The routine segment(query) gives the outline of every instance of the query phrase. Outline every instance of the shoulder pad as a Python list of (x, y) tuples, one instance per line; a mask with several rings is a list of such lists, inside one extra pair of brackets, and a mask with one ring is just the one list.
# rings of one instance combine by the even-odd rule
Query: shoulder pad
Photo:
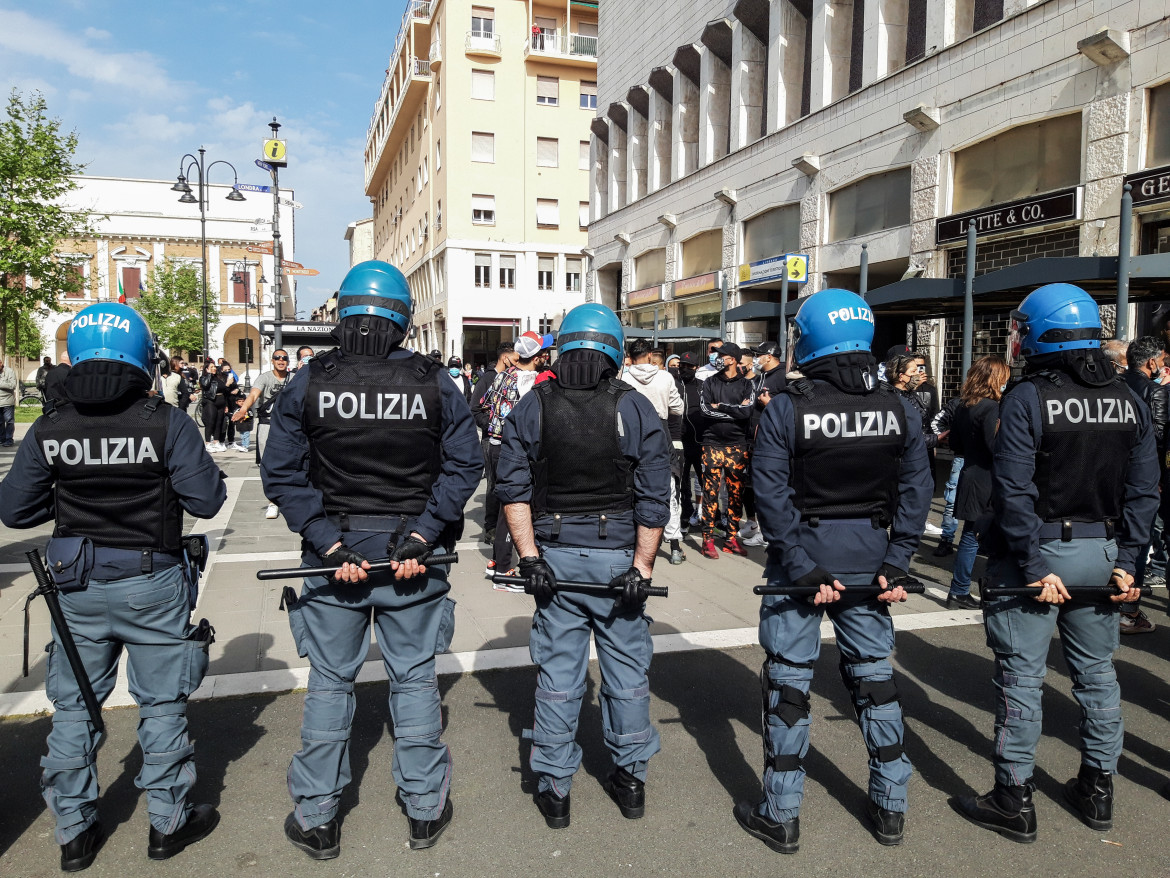
[(608, 386), (607, 391), (618, 396), (633, 389), (631, 385), (617, 378), (612, 378), (608, 380)]
[(159, 395), (155, 395), (144, 400), (140, 417), (145, 420), (150, 420), (165, 402), (163, 396)]
[(815, 395), (812, 381), (805, 377), (801, 376), (788, 382), (784, 390), (784, 392), (794, 396), (800, 396), (811, 400)]
[(318, 357), (314, 355), (309, 364), (310, 372), (317, 370), (324, 369), (326, 373), (331, 374), (338, 369), (337, 359), (341, 356), (341, 352), (340, 348), (335, 348)]

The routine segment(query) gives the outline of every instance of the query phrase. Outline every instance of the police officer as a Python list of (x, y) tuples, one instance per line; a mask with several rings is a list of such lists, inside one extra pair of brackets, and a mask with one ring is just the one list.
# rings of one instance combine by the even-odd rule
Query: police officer
[[(1052, 633), (1057, 630), (1081, 711), (1081, 770), (1064, 788), (1065, 798), (1090, 829), (1112, 828), (1113, 776), (1124, 743), (1120, 691), (1111, 656), (1119, 644), (1117, 610), (1141, 593), (1131, 589), (1137, 555), (1144, 550), (1158, 501), (1158, 467), (1149, 412), (1100, 351), (1101, 325), (1097, 305), (1077, 286), (1060, 283), (1038, 287), (1013, 314), (1020, 353), (1025, 359), (1024, 379), (1003, 397), (994, 457), (992, 499), (998, 534), (989, 549), (988, 585), (1036, 588), (1036, 597), (998, 597), (984, 605), (987, 642), (995, 654), (996, 709), (993, 788), (987, 795), (954, 799), (957, 812), (974, 823), (1020, 843), (1034, 842), (1038, 833), (1032, 781), (1036, 747), (1042, 730), (1041, 692)], [(1106, 601), (1076, 596), (1075, 587), (1114, 584), (1118, 593)]]
[[(316, 860), (339, 855), (338, 800), (350, 779), (349, 742), (354, 706), (354, 680), (366, 657), (371, 613), (389, 677), (389, 706), (395, 729), (393, 773), (409, 822), (410, 848), (432, 847), (451, 819), (449, 750), (441, 740), (442, 718), (433, 657), (450, 645), (455, 611), (445, 568), (424, 566), (426, 555), (435, 548), (451, 549), (461, 532), (463, 507), (481, 480), (483, 462), (472, 416), (462, 395), (439, 362), (400, 347), (410, 328), (412, 304), (406, 280), (396, 268), (377, 260), (354, 265), (338, 290), (338, 350), (313, 358), (277, 398), (261, 470), (265, 494), (278, 504), (291, 530), (302, 536), (304, 566), (339, 566), (335, 578), (307, 577), (299, 599), (290, 588), (286, 593), (290, 624), (300, 654), (311, 662), (301, 733), (303, 747), (292, 759), (287, 781), (295, 806), (284, 825), (288, 840)], [(367, 574), (367, 560), (387, 557), (396, 562), (393, 573)]]
[[(615, 766), (604, 787), (627, 819), (644, 816), (647, 762), (659, 749), (659, 736), (650, 722), (648, 672), (653, 650), (644, 604), (659, 541), (669, 515), (670, 441), (651, 403), (618, 378), (623, 360), (623, 331), (615, 314), (604, 306), (585, 303), (568, 312), (561, 326), (554, 380), (541, 383), (518, 403), (505, 424), (495, 487), (521, 558), (519, 571), (535, 585), (536, 608), (529, 646), (538, 670), (531, 763), (538, 776), (537, 806), (551, 829), (569, 826), (570, 790), (582, 756), (575, 739), (588, 662), (590, 630), (594, 633), (600, 665), (603, 736)], [(557, 580), (610, 584), (614, 597), (558, 592)]]
[[(780, 853), (795, 853), (799, 843), (799, 816), (805, 777), (802, 761), (809, 747), (809, 690), (820, 649), (820, 622), (826, 612), (833, 625), (841, 657), (840, 674), (852, 698), (869, 757), (869, 816), (877, 841), (892, 846), (902, 841), (910, 763), (903, 750), (903, 716), (889, 658), (895, 640), (888, 604), (906, 599), (904, 590), (895, 584), (907, 571), (929, 509), (932, 487), (917, 409), (909, 401), (877, 386), (876, 364), (869, 350), (875, 330), (872, 313), (861, 297), (842, 289), (825, 289), (805, 299), (796, 316), (795, 360), (802, 374), (764, 408), (756, 441), (753, 469), (761, 529), (769, 547), (764, 573), (769, 584), (818, 587), (815, 599), (765, 595), (760, 612), (760, 641), (768, 656), (761, 675), (764, 700), (764, 797), (760, 803), (739, 802), (733, 816), (747, 832)], [(874, 585), (884, 590), (876, 595), (851, 594), (851, 587)]]
[[(144, 760), (135, 784), (146, 791), (150, 824), (147, 852), (150, 859), (165, 860), (212, 832), (220, 817), (212, 806), (187, 801), (196, 776), (186, 717), (187, 699), (204, 678), (211, 639), (210, 626), (189, 624), (192, 589), (183, 564), (183, 511), (206, 519), (216, 514), (227, 497), (221, 473), (207, 453), (195, 423), (158, 396), (148, 397), (156, 351), (147, 325), (135, 310), (123, 304), (96, 304), (79, 311), (68, 327), (68, 351), (73, 365), (63, 386), (67, 400), (51, 405), (30, 429), (8, 475), (0, 485), (0, 521), (10, 528), (28, 528), (55, 519), (46, 555), (60, 590), (60, 604), (99, 704), (108, 697), (116, 681), (119, 656), (126, 647), (129, 690), (139, 706), (138, 734)], [(97, 811), (98, 783), (95, 759), (102, 738), (88, 717), (73, 670), (63, 657), (59, 631), (47, 648), (46, 692), (55, 707), (41, 782), (47, 804), (54, 815), (63, 871), (79, 871), (91, 865), (104, 838)]]

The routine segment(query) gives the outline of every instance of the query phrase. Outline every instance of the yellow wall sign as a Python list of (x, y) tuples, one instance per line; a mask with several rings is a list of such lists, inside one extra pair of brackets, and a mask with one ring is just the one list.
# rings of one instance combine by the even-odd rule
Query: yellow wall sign
[(286, 141), (273, 139), (264, 140), (263, 153), (263, 160), (270, 164), (281, 165), (287, 164), (286, 153)]
[(806, 282), (807, 278), (808, 264), (808, 256), (803, 254), (790, 254), (787, 259), (787, 274), (789, 282)]

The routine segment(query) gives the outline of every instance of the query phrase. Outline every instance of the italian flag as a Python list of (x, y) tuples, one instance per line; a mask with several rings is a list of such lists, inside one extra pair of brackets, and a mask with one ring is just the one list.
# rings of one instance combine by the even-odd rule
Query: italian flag
[(119, 295), (117, 301), (119, 303), (126, 304), (126, 297), (123, 288), (122, 282), (119, 277), (118, 283), (118, 287)]

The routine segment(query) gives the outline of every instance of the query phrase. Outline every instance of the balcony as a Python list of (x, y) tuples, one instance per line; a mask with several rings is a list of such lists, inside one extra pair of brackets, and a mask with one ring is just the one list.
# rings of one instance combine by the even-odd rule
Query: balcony
[(411, 59), (412, 69), (412, 75), (416, 77), (424, 77), (429, 78), (431, 75), (431, 65), (428, 59), (414, 57)]
[(440, 69), (442, 61), (442, 49), (440, 40), (436, 40), (431, 43), (429, 57), (429, 62), (431, 71), (436, 72)]
[(431, 17), (434, 4), (431, 0), (410, 0), (407, 7), (407, 13), (410, 17), (418, 19), (429, 20)]
[(525, 59), (548, 61), (549, 60), (562, 62), (573, 66), (592, 67), (596, 66), (598, 37), (594, 35), (556, 33), (551, 31), (532, 32), (525, 44)]
[(501, 40), (499, 36), (490, 32), (480, 31), (467, 31), (465, 50), (466, 54), (498, 58), (501, 58)]

